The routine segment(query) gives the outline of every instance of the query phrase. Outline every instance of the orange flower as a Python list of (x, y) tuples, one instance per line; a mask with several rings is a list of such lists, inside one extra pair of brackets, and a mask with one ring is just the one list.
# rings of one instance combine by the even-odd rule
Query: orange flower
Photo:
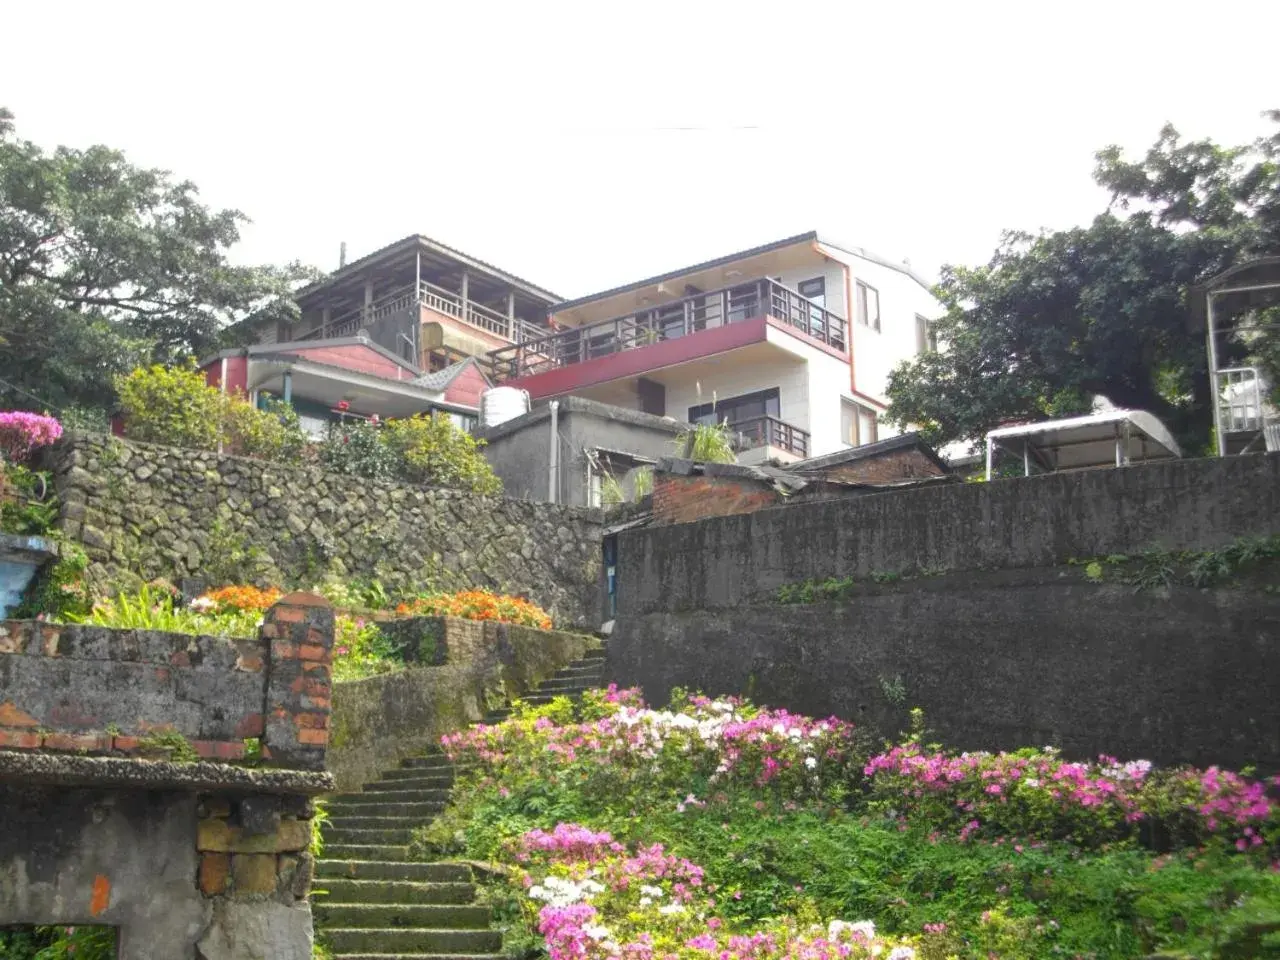
[(207, 599), (216, 604), (218, 609), (231, 609), (243, 611), (252, 610), (265, 611), (281, 598), (282, 592), (274, 587), (263, 589), (248, 585), (231, 585), (206, 592), (201, 599)]
[(475, 620), (520, 624), (545, 629), (551, 629), (552, 623), (551, 617), (537, 605), (516, 597), (495, 594), (486, 590), (468, 590), (450, 594), (436, 594), (418, 598), (410, 603), (398, 605), (396, 613), (401, 615), (450, 616)]

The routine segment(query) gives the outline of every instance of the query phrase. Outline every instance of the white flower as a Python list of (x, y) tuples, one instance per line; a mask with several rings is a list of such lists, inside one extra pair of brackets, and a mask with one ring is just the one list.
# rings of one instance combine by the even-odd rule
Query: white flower
[(686, 911), (683, 905), (676, 903), (671, 903), (660, 907), (658, 912), (664, 915), (677, 915), (682, 914)]
[(916, 953), (912, 947), (901, 946), (893, 949), (886, 960), (914, 960)]
[(664, 896), (664, 891), (659, 887), (648, 885), (643, 885), (639, 888), (642, 895), (648, 897), (660, 899)]
[(641, 907), (645, 907), (650, 906), (653, 902), (652, 898), (645, 896), (640, 899), (639, 904)]
[(189, 607), (196, 612), (203, 613), (213, 610), (217, 605), (213, 599), (203, 596), (199, 596), (190, 601)]
[(804, 762), (805, 766), (809, 769), (814, 769), (817, 765), (817, 760), (813, 757), (807, 757)]
[(852, 923), (840, 920), (832, 920), (828, 926), (828, 937), (833, 940), (838, 938), (843, 931), (862, 937), (869, 941), (875, 938), (875, 926), (873, 921), (863, 921)]
[(610, 932), (607, 927), (597, 924), (584, 924), (582, 928), (585, 933), (594, 940), (604, 940), (610, 936)]

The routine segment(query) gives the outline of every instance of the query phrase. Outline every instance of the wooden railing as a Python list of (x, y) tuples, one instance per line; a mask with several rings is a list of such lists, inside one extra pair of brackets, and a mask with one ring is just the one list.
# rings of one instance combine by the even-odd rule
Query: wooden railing
[(809, 453), (810, 437), (809, 433), (782, 420), (769, 416), (760, 416), (729, 423), (729, 430), (739, 435), (743, 441), (740, 445), (744, 449), (749, 449), (768, 446), (780, 449), (802, 458), (808, 457)]
[(500, 338), (516, 343), (545, 336), (547, 331), (517, 318), (509, 317), (481, 304), (462, 300), (461, 295), (422, 280), (416, 295), (412, 285), (396, 289), (380, 297), (371, 304), (352, 309), (305, 333), (299, 334), (295, 339), (304, 340), (349, 337), (387, 315), (410, 310), (419, 305), (454, 318)]
[(625, 316), (579, 327), (489, 352), (497, 379), (512, 379), (682, 337), (708, 329), (770, 315), (842, 353), (846, 352), (845, 320), (779, 283), (764, 279), (705, 293), (701, 293)]

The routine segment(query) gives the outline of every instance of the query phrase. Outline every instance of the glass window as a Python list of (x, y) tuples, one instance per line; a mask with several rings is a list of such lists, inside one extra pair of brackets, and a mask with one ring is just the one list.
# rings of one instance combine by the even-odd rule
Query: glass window
[(755, 418), (766, 416), (780, 418), (779, 388), (772, 388), (767, 390), (700, 405), (689, 408), (689, 422), (697, 424), (718, 424), (727, 420), (731, 425)]
[(875, 442), (878, 438), (878, 425), (875, 411), (861, 404), (846, 400), (842, 402), (841, 415), (841, 439), (850, 446), (859, 446)]
[(928, 319), (919, 315), (915, 316), (917, 349), (917, 353), (937, 352), (937, 335)]
[(855, 294), (856, 300), (856, 322), (861, 325), (866, 326), (877, 331), (881, 329), (880, 307), (878, 290), (860, 281), (857, 281)]
[(818, 277), (812, 279), (801, 281), (797, 288), (800, 294), (821, 307), (825, 307), (825, 277)]

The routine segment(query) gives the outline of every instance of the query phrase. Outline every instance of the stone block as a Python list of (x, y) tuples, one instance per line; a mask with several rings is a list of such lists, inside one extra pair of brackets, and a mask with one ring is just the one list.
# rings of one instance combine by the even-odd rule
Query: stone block
[(236, 854), (231, 858), (232, 863), (231, 867), (234, 893), (238, 895), (249, 894), (265, 895), (276, 892), (277, 876), (277, 857), (273, 854)]
[(278, 797), (266, 795), (244, 797), (239, 804), (239, 812), (240, 824), (246, 834), (253, 836), (277, 832), (281, 822), (280, 802)]
[(217, 896), (222, 894), (226, 891), (231, 865), (231, 858), (228, 854), (208, 852), (201, 855), (199, 871), (199, 884), (201, 892), (206, 896)]
[(312, 960), (312, 920), (309, 905), (305, 903), (287, 905), (272, 901), (252, 901), (224, 900), (215, 903), (211, 922), (197, 943), (197, 955), (204, 960)]
[(310, 842), (310, 825), (308, 821), (296, 820), (282, 820), (277, 830), (269, 834), (251, 835), (241, 827), (232, 826), (228, 821), (219, 819), (201, 820), (197, 828), (197, 849), (203, 852), (264, 853), (296, 852), (306, 849)]
[(199, 801), (197, 811), (198, 816), (202, 819), (225, 819), (231, 816), (231, 802), (229, 798), (221, 796), (202, 796)]

